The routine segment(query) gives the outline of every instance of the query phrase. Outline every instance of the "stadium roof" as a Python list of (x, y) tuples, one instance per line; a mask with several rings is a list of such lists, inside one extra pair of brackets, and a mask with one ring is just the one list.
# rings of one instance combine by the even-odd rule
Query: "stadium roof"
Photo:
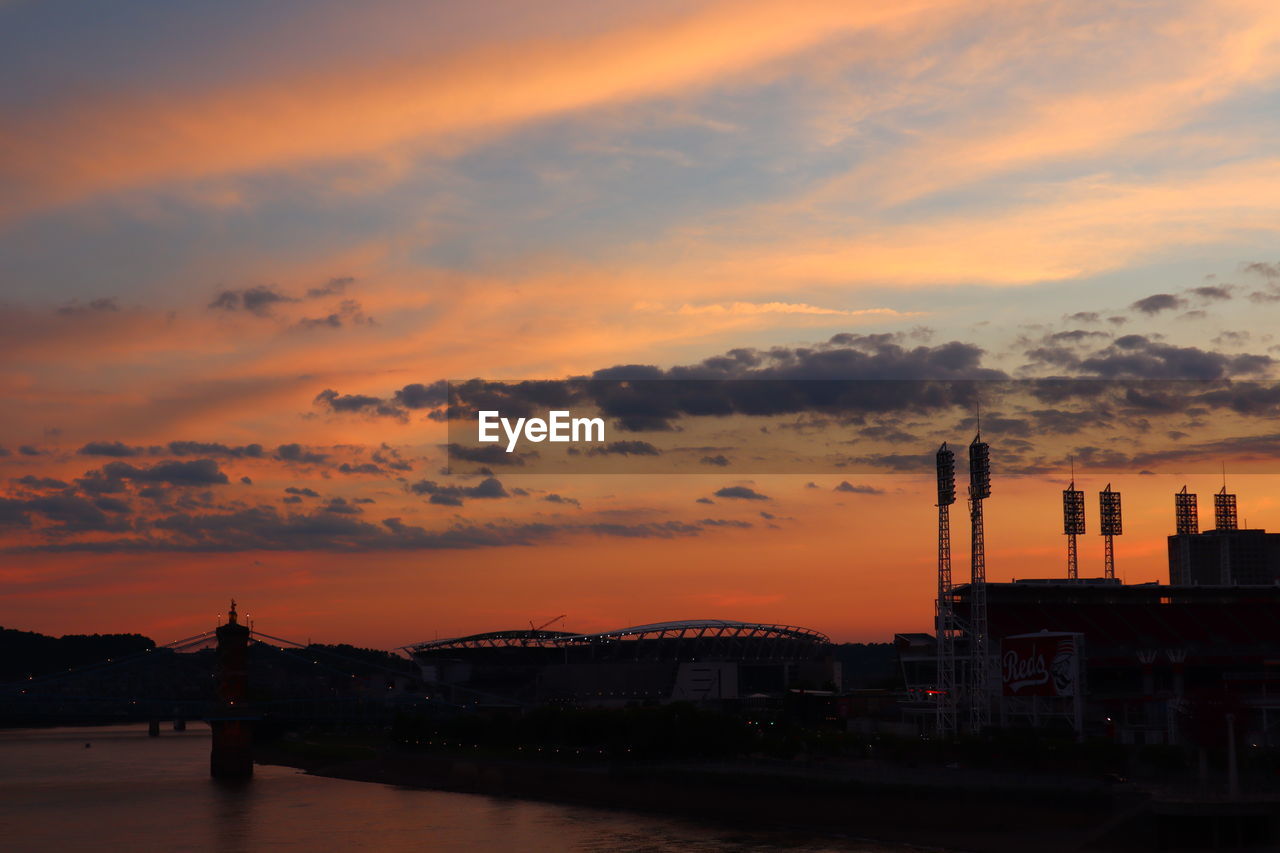
[(570, 632), (535, 630), (514, 630), (487, 632), (468, 636), (423, 642), (402, 647), (412, 653), (450, 648), (515, 647), (557, 647), (573, 645), (584, 645), (621, 640), (706, 639), (724, 638), (747, 639), (790, 639), (822, 644), (829, 643), (829, 638), (820, 632), (797, 626), (709, 619), (671, 621), (635, 626), (591, 634), (578, 634)]

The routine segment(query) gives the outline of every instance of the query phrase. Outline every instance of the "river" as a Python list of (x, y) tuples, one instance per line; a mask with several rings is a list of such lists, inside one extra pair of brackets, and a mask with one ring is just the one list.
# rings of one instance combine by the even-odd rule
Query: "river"
[(32, 851), (184, 851), (218, 853), (343, 850), (410, 851), (629, 851), (636, 853), (787, 850), (802, 852), (891, 853), (907, 849), (844, 839), (806, 839), (782, 832), (741, 831), (649, 815), (448, 792), (412, 789), (312, 776), (287, 767), (257, 766), (252, 782), (231, 787), (208, 778), (209, 730), (195, 722), (186, 733), (164, 729), (159, 738), (147, 738), (145, 725), (0, 731), (0, 849), (13, 853)]

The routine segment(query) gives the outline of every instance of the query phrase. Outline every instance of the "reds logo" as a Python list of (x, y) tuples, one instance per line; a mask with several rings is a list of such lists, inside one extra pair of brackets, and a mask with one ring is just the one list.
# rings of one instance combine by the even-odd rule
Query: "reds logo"
[(1028, 686), (1046, 684), (1049, 677), (1043, 656), (1035, 651), (1033, 646), (1032, 656), (1025, 658), (1020, 658), (1016, 650), (1010, 649), (1004, 653), (1003, 662), (1003, 681), (1007, 688), (1015, 693)]
[(1002, 642), (1002, 681), (1004, 695), (1039, 696), (1070, 696), (1075, 694), (1077, 674), (1077, 649), (1076, 634), (1051, 634), (1047, 633), (1006, 637)]

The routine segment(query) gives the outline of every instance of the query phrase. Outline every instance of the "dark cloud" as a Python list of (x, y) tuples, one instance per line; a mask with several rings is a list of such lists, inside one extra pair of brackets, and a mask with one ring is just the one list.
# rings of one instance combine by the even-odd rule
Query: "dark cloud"
[(29, 513), (41, 515), (54, 525), (51, 533), (58, 536), (70, 533), (93, 532), (104, 532), (121, 533), (132, 529), (127, 520), (109, 517), (108, 511), (118, 515), (130, 512), (128, 505), (115, 499), (103, 498), (92, 500), (76, 495), (63, 493), (39, 496), (9, 506), (10, 513), (17, 512), (24, 516)]
[[(585, 400), (583, 380), (546, 380), (514, 382), (502, 382), (473, 379), (449, 385), (450, 417), (460, 417), (478, 410), (496, 410), (511, 418), (527, 417), (552, 409), (567, 409)], [(441, 392), (432, 385), (427, 392), (432, 398)]]
[(273, 287), (263, 286), (254, 286), (246, 289), (221, 291), (208, 306), (209, 309), (232, 311), (243, 310), (259, 316), (267, 316), (277, 304), (284, 303), (297, 302), (297, 299), (281, 293)]
[(96, 441), (85, 444), (76, 452), (81, 455), (123, 458), (137, 457), (145, 454), (146, 449), (142, 447), (129, 446), (119, 441)]
[(1236, 346), (1246, 344), (1251, 338), (1251, 333), (1243, 330), (1239, 331), (1225, 330), (1214, 337), (1211, 342), (1219, 346)]
[(385, 475), (386, 471), (376, 464), (371, 462), (361, 463), (349, 463), (343, 462), (335, 470), (342, 474), (361, 475)]
[(307, 464), (319, 464), (324, 462), (328, 459), (328, 455), (309, 450), (297, 443), (292, 443), (277, 446), (274, 458), (280, 461)]
[(364, 313), (360, 303), (354, 300), (348, 299), (340, 303), (337, 310), (321, 317), (300, 319), (295, 327), (303, 330), (318, 329), (336, 329), (346, 326), (375, 325), (375, 321)]
[(1090, 323), (1096, 323), (1100, 321), (1100, 314), (1096, 312), (1077, 312), (1070, 315), (1068, 315), (1066, 319), (1077, 322)]
[(918, 437), (904, 431), (893, 425), (880, 424), (859, 429), (858, 434), (864, 437), (896, 444), (905, 443), (913, 443), (920, 441)]
[(316, 396), (313, 403), (336, 413), (359, 413), (403, 419), (407, 416), (405, 411), (376, 397), (364, 395), (341, 395), (331, 389), (326, 389)]
[(176, 456), (196, 456), (238, 458), (262, 458), (264, 454), (262, 445), (255, 443), (239, 446), (230, 446), (220, 443), (215, 443), (188, 441), (170, 441), (167, 446), (169, 453)]
[(696, 535), (702, 530), (699, 526), (677, 521), (653, 522), (636, 524), (598, 523), (584, 525), (581, 529), (600, 535), (628, 538), (653, 538), (668, 539), (680, 536)]
[(95, 495), (118, 493), (126, 491), (125, 481), (118, 477), (109, 476), (102, 470), (87, 471), (83, 477), (75, 481), (78, 488), (86, 494)]
[(525, 456), (535, 457), (537, 453), (522, 454), (515, 452), (508, 453), (503, 447), (496, 445), (487, 445), (480, 447), (469, 447), (452, 443), (446, 446), (450, 460), (456, 460), (488, 465), (498, 465), (521, 466), (525, 465)]
[(305, 487), (286, 487), (283, 491), (287, 494), (296, 496), (318, 498), (319, 494), (311, 488)]
[(360, 514), (364, 511), (353, 502), (348, 502), (344, 497), (334, 497), (321, 506), (318, 511), (343, 515), (356, 515)]
[(19, 447), (19, 454), (26, 456), (37, 456), (42, 455), (42, 451), (39, 448), (32, 445), (23, 445)]
[(700, 497), (695, 500), (696, 503), (714, 505), (715, 502), (711, 499), (706, 497)]
[(396, 404), (408, 409), (434, 408), (445, 405), (448, 400), (448, 386), (445, 381), (440, 380), (427, 385), (420, 383), (414, 383), (407, 385), (395, 392), (393, 400)]
[(1197, 296), (1207, 301), (1217, 301), (1228, 300), (1232, 298), (1232, 287), (1229, 285), (1207, 285), (1190, 289), (1188, 292)]
[(576, 499), (570, 497), (566, 497), (556, 493), (550, 493), (542, 498), (542, 500), (553, 503), (576, 506), (580, 506), (580, 502)]
[(725, 467), (730, 464), (730, 460), (722, 454), (718, 454), (714, 456), (704, 456), (699, 460), (699, 464), (721, 467)]
[(1244, 264), (1242, 268), (1245, 272), (1261, 276), (1268, 279), (1280, 279), (1280, 263), (1253, 262)]
[(1274, 363), (1270, 356), (1245, 354), (1231, 355), (1204, 350), (1194, 347), (1181, 347), (1160, 343), (1140, 335), (1127, 335), (1116, 339), (1112, 345), (1079, 362), (1078, 368), (1083, 372), (1110, 379), (1218, 379), (1230, 376), (1258, 374)]
[(714, 495), (721, 498), (751, 500), (771, 500), (768, 496), (760, 493), (751, 488), (743, 486), (727, 486), (716, 491)]
[(664, 369), (642, 365), (622, 365), (597, 371), (581, 387), (583, 397), (613, 419), (619, 428), (632, 431), (669, 429), (680, 416), (773, 415), (817, 411), (835, 413), (894, 411), (915, 408), (923, 411), (957, 402), (957, 394), (967, 404), (969, 393), (959, 382), (932, 382), (918, 380), (986, 380), (1006, 378), (1002, 371), (981, 367), (982, 348), (956, 341), (936, 346), (901, 347), (896, 336), (839, 334), (818, 346), (762, 350), (739, 348), (692, 365)]
[(26, 508), (24, 500), (4, 497), (0, 497), (0, 527), (9, 527), (29, 524), (29, 514)]
[(39, 477), (32, 475), (27, 475), (16, 479), (15, 482), (25, 487), (30, 488), (46, 490), (51, 489), (65, 489), (69, 487), (67, 483), (58, 479), (46, 477)]
[[(125, 481), (183, 486), (216, 485), (229, 483), (227, 475), (220, 470), (216, 461), (212, 459), (200, 459), (188, 461), (168, 461), (149, 466), (137, 467), (127, 462), (111, 462), (97, 472), (91, 472), (77, 482), (87, 491), (94, 491), (84, 486), (86, 482), (95, 478), (108, 483), (117, 483)], [(104, 491), (121, 491), (113, 488)]]
[[(1215, 408), (1225, 408), (1242, 415), (1270, 418), (1280, 415), (1280, 385), (1269, 383), (1235, 382), (1227, 386), (1208, 390), (1194, 397), (1194, 403), (1206, 404)], [(1185, 399), (1179, 401), (1175, 411), (1184, 412), (1190, 407)]]
[(903, 454), (899, 453), (889, 454), (876, 453), (851, 458), (843, 467), (847, 468), (851, 465), (864, 466), (879, 469), (886, 469), (892, 472), (913, 472), (929, 470), (933, 469), (935, 461), (932, 453), (910, 454)]
[(1027, 413), (1033, 422), (1035, 431), (1041, 434), (1060, 435), (1069, 435), (1078, 433), (1084, 430), (1105, 426), (1113, 414), (1104, 406), (1093, 405), (1083, 410), (1049, 409), (1036, 409)]
[(861, 484), (856, 485), (852, 484), (847, 481), (843, 481), (832, 490), (837, 492), (857, 494), (878, 495), (884, 494), (884, 490), (879, 488)]
[(105, 511), (120, 514), (127, 514), (132, 512), (132, 507), (125, 501), (115, 498), (105, 496), (96, 498), (93, 502), (96, 507)]
[[(584, 377), (512, 383), (474, 379), (447, 386), (445, 382), (407, 384), (388, 400), (376, 396), (323, 390), (315, 402), (332, 410), (401, 418), (407, 410), (448, 406), (448, 418), (464, 418), (480, 410), (498, 410), (508, 417), (529, 417), (550, 409), (595, 408), (625, 431), (666, 431), (682, 416), (746, 414), (751, 415), (789, 414), (815, 410), (842, 412), (854, 410), (889, 411), (911, 404), (925, 410), (954, 402), (943, 398), (959, 386), (940, 385), (926, 391), (927, 383), (913, 383), (917, 399), (903, 401), (908, 385), (875, 388), (858, 380), (987, 380), (1005, 378), (1005, 373), (981, 366), (982, 348), (956, 341), (940, 345), (904, 347), (900, 342), (905, 336), (839, 334), (816, 346), (762, 350), (739, 348), (694, 364), (663, 369), (652, 365), (614, 365)], [(491, 464), (513, 464), (493, 454), (482, 461)]]
[[(151, 551), (202, 552), (294, 551), (365, 552), (383, 550), (430, 550), (528, 546), (572, 535), (608, 536), (632, 539), (695, 536), (703, 532), (703, 526), (677, 521), (649, 522), (632, 524), (604, 522), (553, 525), (545, 523), (501, 524), (458, 523), (443, 530), (431, 531), (390, 516), (377, 525), (349, 515), (318, 510), (307, 514), (289, 514), (267, 505), (226, 512), (196, 513), (174, 513), (154, 521), (146, 534), (104, 541), (54, 541), (32, 547), (9, 548), (9, 552), (24, 551), (140, 552)], [(0, 520), (19, 519), (9, 523), (22, 523), (25, 509), (0, 498)], [(123, 531), (123, 524), (114, 522)]]
[(1074, 329), (1049, 334), (1043, 339), (1048, 343), (1054, 344), (1063, 343), (1078, 343), (1097, 338), (1107, 338), (1111, 336), (1103, 331)]
[(326, 316), (317, 318), (303, 318), (298, 321), (297, 326), (303, 329), (330, 328), (341, 328), (343, 324), (339, 314), (333, 313)]
[(348, 276), (331, 278), (327, 283), (321, 286), (308, 289), (306, 293), (308, 298), (318, 298), (333, 295), (337, 295), (341, 294), (350, 286), (354, 284), (355, 278)]
[(656, 456), (661, 455), (661, 451), (649, 442), (634, 440), (610, 442), (600, 447), (594, 447), (587, 450), (587, 456), (617, 455), (628, 456)]
[(1149, 315), (1153, 315), (1163, 311), (1179, 308), (1185, 306), (1185, 300), (1173, 294), (1162, 293), (1149, 296), (1132, 303), (1131, 309)]
[(1198, 463), (1209, 463), (1205, 470), (1213, 470), (1218, 461), (1225, 458), (1253, 460), (1263, 465), (1272, 464), (1280, 454), (1280, 433), (1260, 435), (1220, 438), (1161, 450), (1126, 453), (1115, 449), (1090, 446), (1075, 448), (1076, 463), (1082, 468), (1121, 469), (1140, 469), (1139, 473), (1150, 474), (1152, 469), (1176, 466), (1175, 470)]
[(57, 309), (57, 314), (64, 316), (69, 316), (100, 313), (114, 313), (120, 310), (115, 298), (107, 297), (95, 299), (86, 304), (82, 304), (77, 300), (72, 300)]
[(1075, 351), (1064, 347), (1041, 346), (1030, 349), (1025, 352), (1026, 357), (1029, 358), (1032, 366), (1045, 365), (1068, 370), (1073, 370), (1078, 368), (1081, 358)]
[(430, 495), (429, 502), (452, 506), (461, 506), (463, 498), (494, 499), (506, 498), (510, 496), (500, 481), (493, 477), (488, 477), (475, 486), (462, 486), (454, 484), (440, 484), (434, 481), (422, 480), (409, 486), (409, 491), (415, 495)]
[(406, 549), (460, 549), (531, 544), (554, 537), (561, 530), (549, 525), (459, 525), (440, 531), (431, 531), (404, 523), (398, 518), (388, 518), (376, 525), (348, 515), (317, 510), (309, 514), (282, 514), (273, 507), (256, 507), (228, 513), (194, 514), (176, 514), (157, 521), (153, 526), (165, 537), (112, 543), (100, 549), (90, 546), (84, 550), (176, 550), (183, 551), (315, 550), (347, 552)]
[(708, 527), (734, 528), (743, 529), (749, 529), (754, 526), (752, 523), (740, 520), (720, 519), (707, 518), (699, 520), (698, 524)]
[(405, 460), (398, 450), (384, 443), (379, 448), (373, 451), (371, 458), (375, 463), (393, 471), (409, 471), (413, 470), (412, 464)]

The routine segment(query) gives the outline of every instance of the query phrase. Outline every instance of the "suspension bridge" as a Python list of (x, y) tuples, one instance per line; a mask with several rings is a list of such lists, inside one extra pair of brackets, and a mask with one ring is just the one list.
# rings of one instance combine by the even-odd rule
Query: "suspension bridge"
[[(178, 728), (187, 721), (206, 719), (216, 711), (215, 659), (216, 631), (211, 630), (143, 650), (60, 671), (0, 684), (0, 726), (88, 724), (137, 721), (173, 721)], [(325, 646), (299, 642), (250, 629), (247, 695), (254, 712), (264, 720), (290, 724), (365, 725), (391, 719), (398, 710), (457, 707), (430, 695), (414, 665), (406, 659), (401, 667), (391, 658), (384, 664), (370, 658), (357, 658)]]

